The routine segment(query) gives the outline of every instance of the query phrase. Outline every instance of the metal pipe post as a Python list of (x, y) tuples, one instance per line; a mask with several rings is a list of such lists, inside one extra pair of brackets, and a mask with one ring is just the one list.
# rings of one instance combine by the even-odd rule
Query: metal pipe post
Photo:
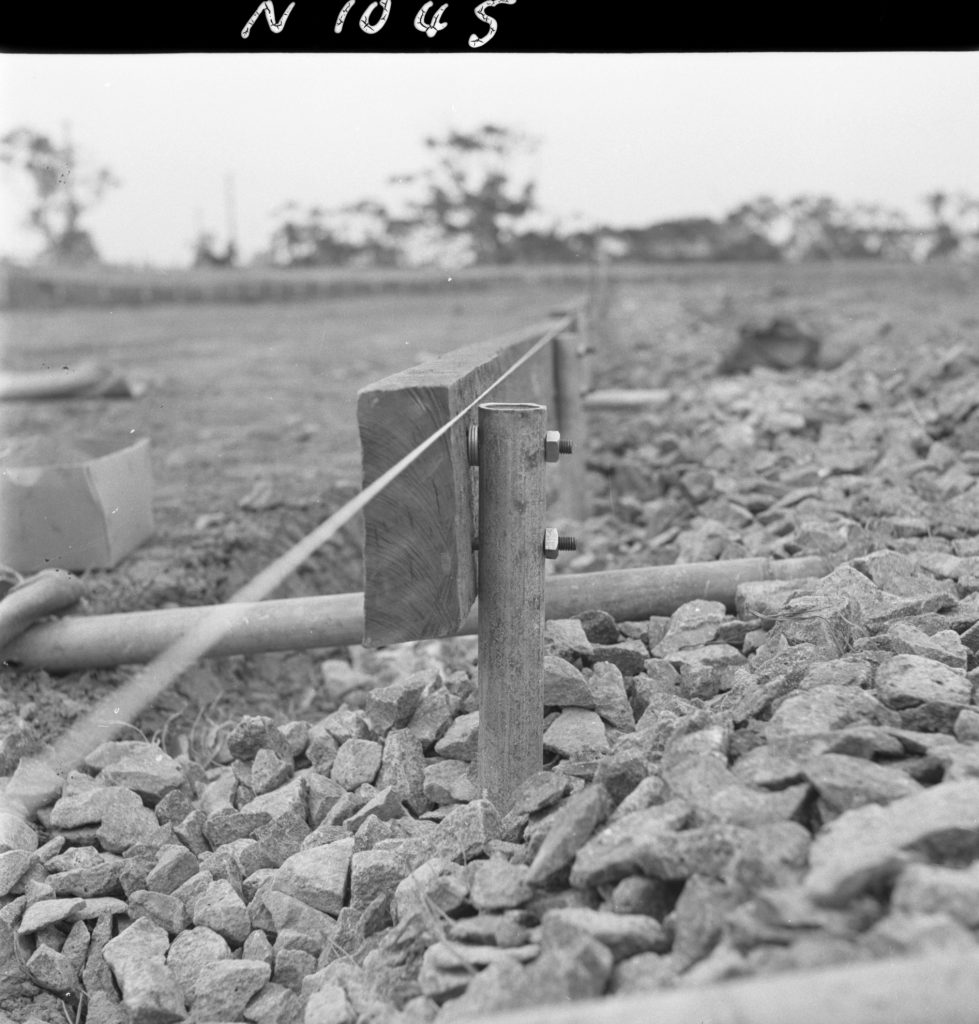
[(569, 458), (562, 459), (558, 467), (559, 505), (562, 513), (571, 519), (579, 522), (588, 516), (590, 509), (586, 485), (585, 443), (586, 439), (586, 417), (583, 400), (582, 336), (576, 332), (565, 332), (555, 337), (553, 345), (558, 414), (558, 428), (563, 439), (569, 440), (574, 444), (576, 453)]
[(546, 407), (534, 404), (489, 403), (478, 407), (478, 460), (479, 464), (478, 655), (479, 705), (478, 772), (480, 792), (505, 813), (520, 782), (543, 767), (543, 709), (542, 700), (544, 593), (545, 466), (544, 449)]

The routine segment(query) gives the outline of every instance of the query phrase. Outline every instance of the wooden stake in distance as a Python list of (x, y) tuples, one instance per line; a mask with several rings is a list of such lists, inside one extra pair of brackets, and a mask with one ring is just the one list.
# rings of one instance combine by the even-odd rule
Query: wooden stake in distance
[(479, 471), (478, 646), (479, 705), (478, 776), (481, 794), (491, 800), (502, 814), (508, 810), (515, 790), (526, 777), (541, 769), (543, 758), (543, 716), (542, 691), (544, 606), (545, 450), (546, 407), (535, 404), (488, 403), (478, 406), (478, 450)]

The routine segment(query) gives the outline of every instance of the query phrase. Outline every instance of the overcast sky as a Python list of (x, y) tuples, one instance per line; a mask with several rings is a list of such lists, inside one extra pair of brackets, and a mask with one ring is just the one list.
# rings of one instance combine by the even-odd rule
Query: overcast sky
[[(67, 125), (82, 154), (111, 168), (123, 183), (86, 222), (107, 261), (186, 265), (200, 225), (226, 238), (226, 182), (232, 178), (240, 249), (246, 259), (268, 244), (274, 209), (287, 199), (331, 208), (368, 197), (389, 198), (388, 176), (424, 167), (423, 137), (490, 121), (531, 132), (543, 141), (529, 168), (537, 180), (539, 204), (559, 223), (638, 225), (685, 215), (719, 216), (739, 202), (765, 192), (782, 199), (805, 192), (894, 205), (922, 219), (921, 195), (936, 188), (979, 194), (979, 54), (966, 52), (786, 54), (318, 54), (0, 55), (0, 133), (23, 124), (61, 138)], [(0, 175), (0, 252), (26, 258), (38, 244), (18, 226), (26, 211), (24, 187), (5, 168)]]

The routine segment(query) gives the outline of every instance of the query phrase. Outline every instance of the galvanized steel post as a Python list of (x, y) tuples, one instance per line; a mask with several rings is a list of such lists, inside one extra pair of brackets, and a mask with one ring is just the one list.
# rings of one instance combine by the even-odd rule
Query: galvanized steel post
[(488, 403), (478, 407), (479, 504), (478, 623), (479, 730), (477, 767), (480, 790), (503, 814), (509, 809), (514, 791), (524, 779), (543, 767), (543, 716), (542, 693), (544, 609), (545, 447), (546, 407), (535, 404)]

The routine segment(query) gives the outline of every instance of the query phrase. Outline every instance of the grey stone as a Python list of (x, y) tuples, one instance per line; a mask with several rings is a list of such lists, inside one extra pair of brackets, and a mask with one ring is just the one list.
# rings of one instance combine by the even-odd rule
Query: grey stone
[(720, 940), (727, 912), (737, 903), (736, 899), (724, 883), (695, 873), (685, 884), (674, 909), (675, 935), (672, 950), (674, 961), (679, 969), (683, 970), (706, 957)]
[(195, 927), (184, 931), (173, 940), (166, 954), (166, 963), (174, 975), (183, 992), (189, 994), (194, 992), (198, 978), (202, 972), (209, 970), (212, 963), (232, 957), (231, 949), (224, 937), (207, 927)]
[(275, 884), (276, 889), (296, 898), (317, 910), (336, 917), (345, 903), (354, 841), (352, 837), (301, 851), (286, 860), (277, 873)]
[[(624, 815), (590, 838), (578, 843), (571, 852), (573, 861), (570, 879), (573, 886), (581, 888), (607, 882), (615, 882), (629, 875), (640, 872), (644, 852), (651, 842), (665, 832), (671, 832), (687, 825), (693, 820), (693, 809), (683, 800), (672, 800), (663, 804)], [(536, 862), (530, 871), (533, 877)]]
[(523, 780), (514, 792), (511, 805), (511, 811), (520, 814), (532, 814), (556, 803), (568, 793), (571, 784), (568, 777), (551, 771), (540, 771)]
[(257, 829), (272, 819), (268, 812), (244, 812), (227, 807), (220, 809), (208, 816), (202, 827), (204, 835), (213, 850), (231, 843), (239, 839), (252, 837)]
[(529, 900), (532, 894), (528, 880), (528, 866), (515, 864), (498, 857), (492, 857), (487, 860), (476, 862), (473, 867), (470, 885), (470, 898), (473, 905), (480, 911), (504, 910), (518, 907)]
[(135, 920), (146, 916), (173, 936), (177, 934), (189, 925), (189, 915), (182, 901), (175, 896), (147, 890), (135, 890), (128, 896), (129, 916)]
[(21, 876), (25, 874), (32, 861), (31, 853), (26, 850), (12, 849), (0, 852), (0, 898), (4, 897), (14, 888)]
[(186, 909), (191, 914), (198, 898), (203, 894), (214, 879), (213, 875), (208, 871), (199, 871), (179, 886), (171, 893), (183, 902)]
[(435, 753), (444, 758), (449, 758), (467, 761), (475, 761), (477, 752), (478, 740), (479, 714), (477, 710), (469, 713), (458, 716), (435, 745)]
[(644, 665), (649, 656), (648, 647), (639, 639), (626, 639), (621, 641), (609, 644), (594, 644), (592, 654), (592, 660), (594, 664), (607, 663), (614, 665), (624, 676), (635, 676), (643, 671)]
[(289, 812), (259, 827), (254, 834), (260, 856), (263, 862), (262, 866), (279, 867), (287, 858), (300, 850), (303, 842), (311, 831), (304, 817), (294, 812)]
[(501, 913), (482, 913), (454, 920), (447, 924), (447, 934), (450, 939), (482, 945), (492, 945), (502, 949), (525, 945), (530, 942), (530, 929), (519, 922), (517, 918), (521, 911), (513, 914)]
[(186, 848), (178, 843), (161, 848), (154, 867), (147, 875), (146, 884), (147, 888), (160, 893), (171, 893), (199, 871), (198, 859)]
[(86, 921), (78, 920), (71, 927), (62, 947), (61, 952), (69, 961), (79, 977), (85, 965), (90, 944), (91, 937)]
[(588, 640), (594, 644), (616, 644), (619, 639), (619, 629), (614, 618), (608, 612), (601, 610), (588, 610), (573, 616), (581, 622)]
[(808, 829), (794, 821), (781, 821), (761, 825), (745, 830), (738, 848), (720, 873), (723, 880), (752, 893), (770, 887), (799, 885), (807, 867), (812, 837)]
[(679, 673), (678, 691), (681, 696), (690, 699), (710, 700), (723, 690), (731, 689), (735, 670), (746, 664), (746, 658), (739, 650), (727, 644), (715, 644), (710, 646), (681, 650), (669, 656), (669, 660)]
[(514, 957), (504, 956), (473, 976), (464, 992), (456, 998), (451, 998), (446, 1001), (435, 1019), (438, 1024), (456, 1024), (515, 1007), (519, 1001), (518, 993), (524, 989), (524, 968)]
[(956, 716), (953, 727), (953, 734), (960, 743), (979, 743), (979, 708), (970, 707), (961, 709)]
[(332, 1024), (354, 1024), (356, 1013), (351, 1005), (343, 988), (339, 984), (327, 983), (315, 990), (308, 998), (305, 1008), (304, 1024), (318, 1024), (323, 1021)]
[(880, 700), (889, 707), (903, 709), (927, 702), (964, 706), (970, 704), (972, 688), (964, 673), (957, 671), (929, 658), (911, 654), (901, 654), (895, 656), (880, 666), (876, 674), (875, 689)]
[(890, 650), (897, 655), (905, 654), (928, 658), (964, 672), (967, 666), (968, 649), (955, 631), (950, 629), (942, 630), (930, 635), (905, 622), (899, 620), (889, 625), (886, 636)]
[(652, 702), (665, 696), (676, 696), (679, 692), (679, 673), (668, 661), (654, 659), (646, 659), (643, 673), (636, 676), (632, 682), (632, 706), (636, 720), (640, 719)]
[(303, 1005), (298, 995), (284, 986), (270, 982), (249, 1002), (242, 1015), (245, 1020), (258, 1024), (301, 1024)]
[(979, 927), (979, 865), (974, 864), (967, 868), (952, 868), (930, 864), (910, 863), (902, 870), (892, 890), (890, 905), (892, 911), (907, 914), (947, 914), (972, 930)]
[(548, 831), (534, 858), (526, 879), (531, 885), (545, 886), (559, 879), (575, 858), (579, 851), (598, 826), (606, 819), (612, 804), (604, 787), (590, 786), (568, 799), (554, 814)]
[(964, 925), (948, 914), (942, 913), (925, 914), (892, 912), (874, 925), (860, 937), (860, 945), (876, 957), (894, 957), (912, 954), (923, 956), (930, 954), (954, 955), (958, 953), (974, 953), (976, 948), (975, 937)]
[(57, 800), (50, 810), (50, 824), (52, 828), (65, 829), (73, 829), (86, 825), (95, 825), (100, 824), (106, 809), (120, 800), (132, 807), (143, 807), (142, 801), (133, 793), (120, 787), (94, 786), (89, 789), (63, 796)]
[(31, 978), (40, 988), (53, 993), (60, 999), (67, 1001), (76, 997), (79, 990), (79, 980), (75, 968), (63, 954), (46, 945), (39, 945), (27, 961), (26, 968)]
[(802, 592), (808, 591), (814, 580), (765, 580), (763, 581), (748, 581), (738, 584), (735, 593), (735, 610), (739, 618), (743, 620), (759, 619), (770, 627), (784, 615), (786, 606), (790, 600)]
[(683, 604), (670, 615), (669, 626), (665, 635), (652, 649), (653, 656), (662, 658), (685, 649), (700, 647), (714, 640), (718, 627), (726, 616), (725, 606), (721, 602), (705, 600), (694, 600)]
[(425, 792), (425, 764), (421, 739), (408, 729), (396, 728), (388, 732), (383, 746), (382, 763), (377, 783), (379, 789), (390, 787), (400, 802), (415, 815), (420, 815), (430, 808), (429, 798)]
[(577, 657), (591, 657), (594, 647), (588, 639), (580, 619), (545, 620), (544, 635), (544, 653), (572, 661)]
[(227, 744), (232, 757), (242, 760), (253, 760), (260, 749), (268, 749), (284, 759), (291, 757), (287, 741), (272, 719), (266, 716), (244, 716), (234, 727), (228, 735)]
[(242, 959), (259, 960), (271, 964), (273, 963), (273, 947), (265, 932), (260, 929), (254, 929), (242, 945)]
[(900, 725), (900, 716), (863, 691), (850, 686), (827, 685), (787, 697), (773, 713), (766, 729), (768, 740), (782, 736), (828, 732), (856, 724)]
[(433, 907), (447, 914), (457, 910), (465, 904), (469, 890), (464, 867), (438, 855), (427, 860), (409, 873), (395, 888), (391, 908), (392, 917), (396, 923), (407, 922), (417, 914), (431, 914)]
[(309, 737), (305, 753), (312, 766), (320, 773), (329, 773), (339, 747), (338, 741), (322, 722), (310, 726)]
[(267, 793), (257, 795), (239, 808), (241, 814), (267, 814), (272, 821), (289, 812), (305, 816), (307, 796), (307, 785), (306, 776), (297, 774), (289, 782)]
[(840, 905), (872, 886), (891, 881), (913, 856), (931, 856), (938, 859), (972, 856), (979, 852), (979, 778), (938, 785), (882, 806), (874, 804), (847, 811), (819, 832), (810, 850), (810, 870), (805, 881), (806, 889), (817, 902), (830, 906)]
[(435, 671), (425, 671), (412, 674), (387, 686), (374, 688), (367, 696), (365, 711), (377, 736), (384, 736), (392, 729), (402, 729), (408, 725), (421, 700), (423, 693), (427, 686), (434, 685), (439, 678)]
[(540, 956), (525, 968), (522, 983), (515, 992), (520, 1004), (527, 1006), (560, 1003), (570, 1000), (596, 998), (604, 993), (611, 975), (614, 961), (611, 950), (579, 928), (554, 920), (548, 931), (547, 941)]
[(83, 986), (90, 995), (99, 990), (113, 990), (112, 973), (104, 958), (104, 947), (112, 937), (113, 929), (113, 914), (107, 911), (99, 915), (92, 929), (85, 963), (80, 973)]
[(563, 658), (552, 655), (545, 655), (542, 682), (543, 705), (559, 707), (574, 706), (592, 709), (595, 707), (595, 698), (581, 671), (568, 661)]
[(608, 948), (616, 961), (644, 952), (665, 952), (670, 948), (670, 937), (659, 922), (648, 916), (582, 908), (553, 909), (545, 913), (541, 921), (543, 939), (546, 943), (556, 923), (560, 922), (585, 932)]
[(368, 818), (373, 817), (381, 821), (389, 821), (401, 818), (406, 814), (405, 809), (391, 786), (387, 786), (368, 799), (358, 810), (346, 819), (345, 825), (348, 830), (355, 832)]
[(59, 922), (69, 920), (71, 916), (84, 906), (85, 900), (75, 897), (57, 899), (44, 899), (30, 905), (26, 910), (17, 930), (19, 935), (27, 935)]
[(124, 1004), (134, 1024), (164, 1024), (183, 1019), (185, 1015), (185, 1001), (172, 971), (166, 966), (164, 959), (169, 943), (166, 932), (144, 917), (105, 944), (102, 955), (109, 966), (122, 993)]
[(512, 959), (523, 963), (534, 958), (539, 952), (539, 946), (531, 945), (503, 950), (487, 945), (473, 945), (441, 940), (432, 944), (424, 953), (419, 971), (418, 980), (423, 994), (438, 1000), (460, 995), (469, 985), (474, 969), (483, 968), (495, 963)]
[(471, 772), (471, 762), (449, 759), (442, 759), (426, 766), (424, 770), (423, 782), (424, 794), (428, 802), (437, 806), (457, 802), (467, 802), (478, 798), (479, 793)]
[(644, 751), (627, 741), (636, 737), (627, 734), (616, 746), (611, 753), (600, 761), (593, 781), (606, 789), (613, 803), (617, 805), (645, 779), (649, 776), (650, 762)]
[(271, 978), (271, 969), (266, 962), (254, 960), (221, 960), (210, 965), (205, 976), (199, 977), (195, 989), (194, 1008), (195, 1018), (204, 1021), (239, 1021), (247, 1005)]
[(117, 796), (105, 807), (96, 835), (98, 841), (104, 850), (114, 853), (121, 853), (128, 848), (138, 843), (146, 842), (156, 836), (165, 835), (164, 827), (160, 826), (153, 811), (144, 806), (140, 797), (133, 792), (126, 789), (116, 789)]
[(363, 783), (372, 783), (376, 777), (381, 765), (383, 748), (379, 742), (363, 739), (350, 739), (343, 743), (339, 748), (331, 770), (331, 778), (350, 792)]
[(310, 826), (315, 829), (322, 823), (333, 808), (346, 793), (345, 789), (332, 779), (315, 772), (306, 776), (308, 812), (305, 816)]
[(826, 753), (805, 761), (805, 774), (827, 806), (837, 813), (870, 803), (885, 804), (920, 791), (922, 786), (900, 770), (880, 765), (865, 759), (841, 754)]
[(592, 758), (608, 752), (609, 746), (602, 720), (597, 712), (579, 707), (569, 707), (564, 709), (545, 731), (543, 739), (545, 748), (571, 760)]
[(642, 953), (617, 963), (613, 972), (610, 988), (615, 995), (626, 995), (657, 991), (673, 987), (678, 977), (678, 966), (669, 955), (663, 955), (652, 953)]
[(604, 720), (614, 727), (623, 731), (632, 731), (635, 727), (635, 720), (626, 690), (622, 672), (615, 664), (607, 661), (599, 661), (594, 664), (592, 674), (588, 682), (595, 700), (595, 709)]
[(148, 743), (103, 768), (97, 778), (107, 786), (119, 786), (135, 791), (152, 806), (169, 792), (179, 788), (185, 780), (179, 764), (159, 747)]
[(406, 727), (422, 744), (424, 750), (430, 749), (449, 727), (459, 709), (460, 700), (443, 687), (434, 687), (424, 692), (411, 719)]
[(672, 908), (677, 895), (673, 884), (639, 875), (630, 875), (617, 882), (608, 897), (605, 908), (617, 914), (641, 915), (661, 921)]
[(282, 757), (273, 751), (262, 747), (256, 754), (252, 762), (249, 781), (250, 787), (255, 794), (260, 795), (275, 790), (284, 784), (293, 776), (294, 766), (291, 756)]
[(252, 928), (248, 910), (241, 897), (228, 880), (217, 877), (197, 899), (191, 912), (193, 925), (210, 928), (224, 938), (235, 948), (242, 944)]
[(404, 858), (395, 850), (364, 850), (353, 853), (351, 861), (350, 906), (355, 909), (364, 909), (380, 895), (390, 897), (398, 885), (409, 873)]
[(433, 856), (444, 856), (454, 860), (461, 859), (467, 862), (483, 852), (490, 841), (500, 838), (500, 815), (491, 801), (482, 798), (452, 808), (439, 824), (430, 841), (430, 850)]
[(296, 898), (272, 888), (262, 894), (262, 901), (271, 919), (271, 930), (281, 936), (289, 932), (302, 936), (302, 941), (298, 944), (308, 952), (317, 953), (332, 938), (336, 931), (336, 920), (329, 915), (313, 908)]

